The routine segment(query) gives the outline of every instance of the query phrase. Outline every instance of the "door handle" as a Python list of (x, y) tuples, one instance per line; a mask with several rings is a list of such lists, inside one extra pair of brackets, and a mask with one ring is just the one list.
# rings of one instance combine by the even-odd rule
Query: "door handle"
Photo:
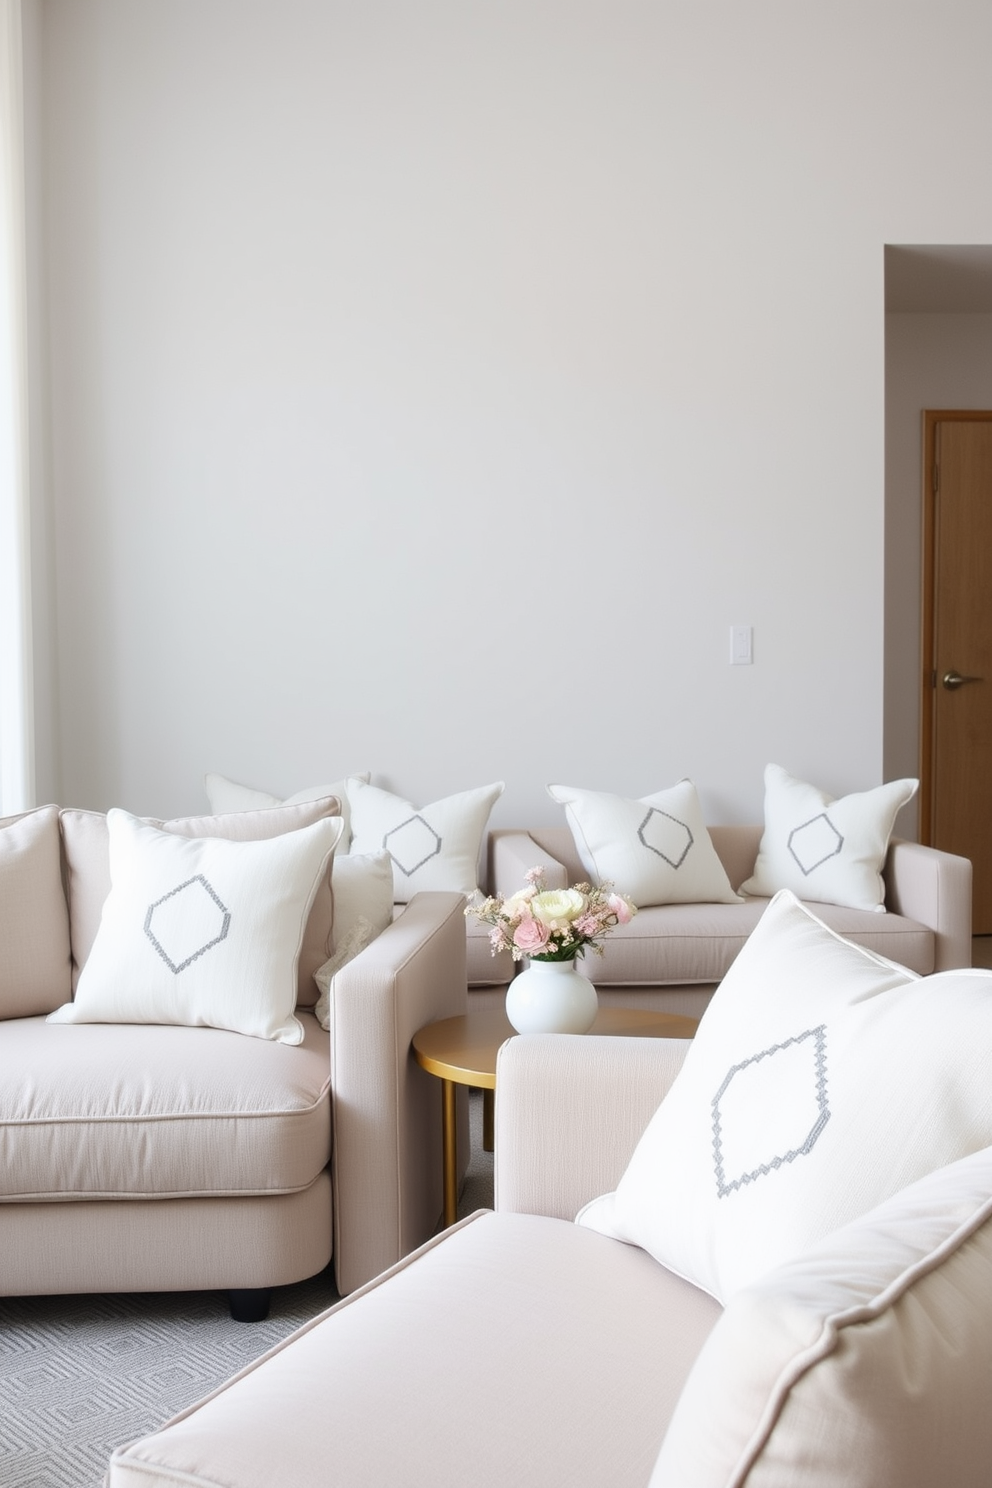
[(955, 670), (950, 670), (943, 675), (942, 682), (945, 689), (950, 690), (955, 690), (967, 683), (984, 681), (984, 677), (962, 675)]

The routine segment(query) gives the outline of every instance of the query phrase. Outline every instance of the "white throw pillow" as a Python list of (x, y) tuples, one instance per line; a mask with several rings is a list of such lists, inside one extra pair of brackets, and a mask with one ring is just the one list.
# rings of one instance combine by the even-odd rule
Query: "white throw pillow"
[(987, 1383), (992, 1366), (988, 1324), (989, 1270), (992, 1263), (992, 1149), (984, 1149), (926, 1175), (818, 1242), (806, 1255), (774, 1269), (732, 1299), (703, 1345), (681, 1393), (650, 1480), (650, 1488), (684, 1488), (688, 1484), (792, 1483), (807, 1488), (878, 1488), (882, 1485), (987, 1485), (992, 1454), (992, 1425), (987, 1416)]
[(385, 848), (393, 864), (394, 894), (395, 902), (408, 902), (415, 893), (426, 890), (454, 891), (469, 895), (477, 891), (478, 862), (483, 837), (493, 805), (504, 789), (503, 781), (465, 791), (421, 807), (382, 789), (350, 777), (346, 784), (351, 811), (352, 852), (368, 854)]
[(836, 800), (814, 786), (799, 781), (778, 765), (770, 764), (765, 769), (764, 829), (753, 875), (741, 887), (741, 893), (767, 898), (782, 888), (792, 889), (801, 899), (860, 909), (884, 911), (884, 886), (882, 871), (896, 815), (914, 796), (919, 782), (910, 778), (899, 780)]
[(662, 904), (707, 902), (740, 903), (704, 824), (700, 803), (693, 783), (686, 778), (671, 788), (635, 801), (615, 795), (553, 784), (546, 787), (552, 797), (562, 805), (586, 874), (595, 885), (609, 882), (641, 908)]
[(595, 1199), (577, 1217), (586, 1226), (638, 1246), (721, 1301), (928, 1172), (992, 1144), (992, 972), (972, 970), (948, 971), (924, 979), (838, 936), (786, 891), (776, 895), (714, 995), (675, 1082), (648, 1125), (614, 1194)]
[(220, 838), (188, 838), (160, 830), (121, 810), (108, 812), (111, 886), (93, 947), (79, 977), (75, 999), (49, 1015), (52, 1022), (158, 1023), (216, 1027), (296, 1045), (304, 1033), (293, 1013), (297, 991), (297, 963), (311, 906), (343, 827), (339, 817), (324, 818), (305, 828), (260, 841), (236, 842)]
[[(235, 813), (285, 805), (303, 804), (331, 796), (338, 797), (345, 826), (339, 848), (339, 852), (347, 852), (350, 840), (346, 786), (346, 777), (327, 785), (306, 788), (284, 799), (240, 784), (218, 774), (208, 773), (204, 778), (205, 789), (212, 811), (217, 814)], [(366, 782), (370, 779), (370, 771), (353, 777)]]
[(374, 940), (392, 922), (394, 901), (392, 864), (388, 852), (383, 850), (376, 853), (337, 855), (333, 862), (331, 880), (334, 909), (334, 954), (313, 974), (320, 993), (314, 1011), (323, 1028), (329, 1028), (329, 987), (335, 974)]

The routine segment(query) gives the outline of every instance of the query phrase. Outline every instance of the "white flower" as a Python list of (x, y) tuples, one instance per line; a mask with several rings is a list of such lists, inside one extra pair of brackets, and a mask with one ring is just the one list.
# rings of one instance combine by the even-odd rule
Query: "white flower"
[(518, 891), (508, 898), (504, 900), (500, 914), (509, 921), (513, 921), (529, 910), (530, 902), (535, 894), (532, 888)]
[(530, 902), (530, 911), (534, 917), (549, 927), (569, 923), (581, 916), (586, 908), (586, 896), (573, 889), (548, 890), (534, 896)]

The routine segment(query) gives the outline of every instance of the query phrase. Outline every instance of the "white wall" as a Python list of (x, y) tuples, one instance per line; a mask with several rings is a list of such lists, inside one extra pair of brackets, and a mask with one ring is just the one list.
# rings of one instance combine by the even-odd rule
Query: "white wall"
[[(56, 503), (62, 788), (65, 802), (167, 813), (199, 808), (201, 773), (212, 768), (279, 792), (362, 767), (419, 801), (498, 777), (508, 781), (495, 821), (556, 820), (547, 779), (640, 794), (692, 774), (711, 820), (756, 819), (769, 758), (837, 793), (877, 784), (883, 772), (883, 243), (992, 241), (990, 7), (982, 0), (929, 6), (604, 0), (416, 0), (43, 0), (53, 484)], [(755, 625), (755, 665), (727, 665), (730, 623)]]
[[(884, 766), (887, 779), (918, 774), (920, 745), (922, 477), (922, 416), (925, 409), (992, 409), (992, 314), (909, 314), (891, 313), (885, 316), (886, 392), (886, 566), (890, 580), (886, 588)], [(904, 836), (914, 834), (916, 822), (907, 809), (898, 825)]]

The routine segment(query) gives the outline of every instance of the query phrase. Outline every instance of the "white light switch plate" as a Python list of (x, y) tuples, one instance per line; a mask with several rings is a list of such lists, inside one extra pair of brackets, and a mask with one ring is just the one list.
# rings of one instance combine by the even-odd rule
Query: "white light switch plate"
[(730, 665), (750, 665), (753, 661), (753, 628), (748, 625), (731, 625)]

